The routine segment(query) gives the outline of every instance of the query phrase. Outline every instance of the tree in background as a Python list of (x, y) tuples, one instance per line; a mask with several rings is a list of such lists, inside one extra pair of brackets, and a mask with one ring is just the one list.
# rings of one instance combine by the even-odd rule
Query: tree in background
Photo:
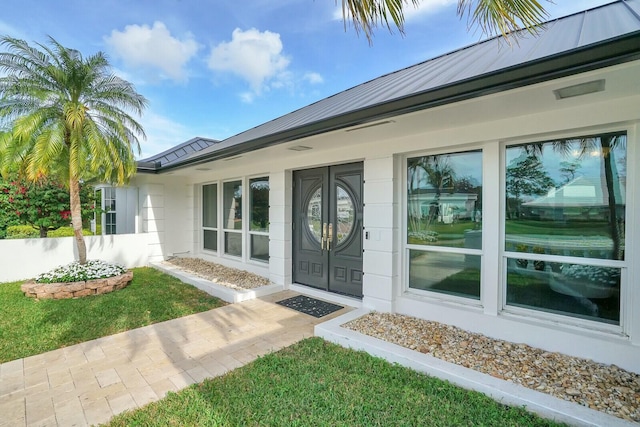
[(17, 167), (30, 182), (47, 177), (63, 182), (69, 187), (70, 213), (80, 264), (86, 263), (86, 247), (82, 231), (82, 219), (80, 193), (80, 182), (94, 179), (105, 183), (124, 184), (137, 171), (133, 148), (140, 152), (138, 135), (145, 136), (142, 127), (128, 112), (141, 115), (147, 102), (130, 83), (114, 75), (104, 54), (100, 52), (85, 58), (77, 50), (66, 48), (50, 37), (48, 46), (38, 43), (32, 46), (23, 40), (2, 36), (0, 43), (6, 50), (0, 55), (0, 85), (0, 128), (8, 132), (0, 133), (0, 169), (4, 174)]
[(526, 154), (513, 160), (506, 168), (506, 190), (507, 196), (512, 196), (516, 207), (510, 206), (509, 199), (507, 201), (507, 214), (509, 218), (520, 218), (522, 200), (521, 196), (526, 195), (542, 195), (547, 193), (549, 189), (555, 187), (554, 182), (544, 168), (540, 159), (536, 156), (532, 154)]
[[(46, 238), (49, 232), (70, 224), (69, 191), (61, 184), (46, 178), (42, 178), (35, 182), (14, 178), (0, 184), (0, 211), (10, 225), (26, 224), (38, 230), (40, 238)], [(81, 200), (82, 216), (84, 220), (92, 218), (94, 210), (94, 196), (93, 187), (89, 185), (81, 185), (80, 196)]]
[[(539, 26), (549, 15), (539, 0), (457, 0), (457, 13), (461, 18), (467, 15), (469, 27), (478, 27), (485, 36), (500, 33), (508, 38), (517, 30), (525, 28), (531, 33), (537, 33)], [(342, 0), (343, 17), (346, 21), (350, 18), (357, 33), (363, 31), (370, 43), (375, 29), (380, 25), (391, 31), (394, 25), (402, 33), (404, 33), (404, 11), (409, 7), (418, 7), (421, 0)]]
[(6, 236), (6, 231), (8, 227), (16, 225), (20, 225), (19, 218), (15, 214), (15, 210), (11, 205), (9, 201), (10, 197), (9, 193), (10, 191), (10, 185), (4, 181), (0, 180), (0, 239), (4, 239)]

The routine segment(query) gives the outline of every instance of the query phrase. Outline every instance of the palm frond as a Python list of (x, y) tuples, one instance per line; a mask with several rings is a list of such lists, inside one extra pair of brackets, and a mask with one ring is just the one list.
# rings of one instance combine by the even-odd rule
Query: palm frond
[(483, 34), (488, 35), (501, 34), (508, 40), (519, 35), (517, 31), (525, 28), (529, 34), (538, 34), (541, 28), (541, 24), (549, 17), (548, 13), (539, 0), (458, 0), (457, 12), (460, 17), (468, 16), (468, 23), (470, 27), (477, 26)]
[(371, 44), (374, 31), (379, 25), (385, 27), (392, 32), (392, 25), (396, 27), (401, 34), (404, 33), (404, 9), (409, 6), (418, 7), (420, 2), (419, 0), (342, 0), (342, 10), (346, 29), (348, 19), (352, 22), (356, 33), (363, 32)]

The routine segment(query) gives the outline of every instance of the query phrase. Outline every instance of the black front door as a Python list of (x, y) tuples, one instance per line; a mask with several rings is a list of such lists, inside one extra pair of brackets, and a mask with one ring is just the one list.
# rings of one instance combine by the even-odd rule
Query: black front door
[(362, 226), (363, 163), (354, 163), (293, 172), (293, 278), (294, 282), (329, 291), (362, 298), (362, 255), (363, 251)]

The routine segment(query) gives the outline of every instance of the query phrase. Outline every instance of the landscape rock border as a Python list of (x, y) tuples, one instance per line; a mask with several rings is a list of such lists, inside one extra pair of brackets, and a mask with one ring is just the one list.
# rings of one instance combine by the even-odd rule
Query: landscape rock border
[(615, 366), (544, 350), (523, 344), (513, 343), (466, 331), (457, 327), (404, 315), (378, 312), (374, 311), (344, 323), (341, 327), (391, 343), (421, 353), (513, 383), (629, 421), (640, 422), (640, 375)]
[(33, 281), (26, 282), (21, 286), (21, 290), (26, 297), (42, 299), (63, 299), (76, 298), (94, 295), (99, 295), (108, 293), (122, 289), (129, 285), (133, 278), (133, 271), (128, 271), (123, 274), (107, 278), (95, 279), (85, 281), (54, 283), (37, 283)]

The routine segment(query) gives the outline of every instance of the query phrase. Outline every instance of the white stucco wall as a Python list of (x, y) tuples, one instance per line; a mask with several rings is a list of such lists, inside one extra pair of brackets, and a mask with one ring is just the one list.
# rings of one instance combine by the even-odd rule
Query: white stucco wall
[[(0, 283), (28, 279), (50, 270), (58, 266), (70, 263), (77, 259), (74, 237), (63, 237), (65, 238), (27, 239), (10, 239), (0, 240), (0, 253), (2, 260), (0, 271)], [(146, 234), (124, 234), (122, 235), (96, 236), (86, 236), (85, 241), (87, 248), (87, 259), (99, 259), (123, 265), (128, 268), (143, 266), (148, 264), (148, 243)]]
[[(146, 229), (155, 229), (159, 243), (158, 256), (166, 256), (186, 248), (194, 255), (259, 273), (286, 287), (291, 286), (291, 176), (293, 170), (358, 161), (364, 161), (364, 228), (370, 238), (364, 240), (364, 306), (371, 309), (402, 313), (456, 325), (471, 331), (618, 365), (640, 373), (640, 287), (635, 279), (640, 275), (640, 216), (640, 186), (635, 165), (640, 165), (638, 124), (640, 120), (640, 96), (636, 76), (640, 70), (639, 64), (624, 64), (610, 69), (597, 71), (397, 117), (387, 124), (348, 132), (341, 130), (245, 154), (239, 158), (176, 171), (182, 181), (175, 176), (159, 175), (147, 186), (148, 194), (142, 197), (147, 210)], [(626, 259), (622, 300), (621, 327), (614, 327), (568, 318), (550, 318), (540, 311), (510, 311), (503, 302), (502, 219), (503, 209), (501, 157), (506, 143), (521, 143), (621, 130), (628, 132)], [(437, 295), (417, 295), (408, 291), (404, 253), (404, 183), (406, 176), (404, 161), (407, 155), (441, 153), (481, 148), (483, 152), (483, 207), (482, 296), (480, 301), (461, 301)], [(256, 263), (244, 258), (220, 256), (201, 250), (199, 184), (246, 178), (263, 175), (270, 176), (270, 264)], [(597, 78), (607, 79), (607, 91), (559, 101), (553, 96), (553, 89)], [(296, 145), (310, 146), (312, 150), (294, 151), (287, 149)]]

